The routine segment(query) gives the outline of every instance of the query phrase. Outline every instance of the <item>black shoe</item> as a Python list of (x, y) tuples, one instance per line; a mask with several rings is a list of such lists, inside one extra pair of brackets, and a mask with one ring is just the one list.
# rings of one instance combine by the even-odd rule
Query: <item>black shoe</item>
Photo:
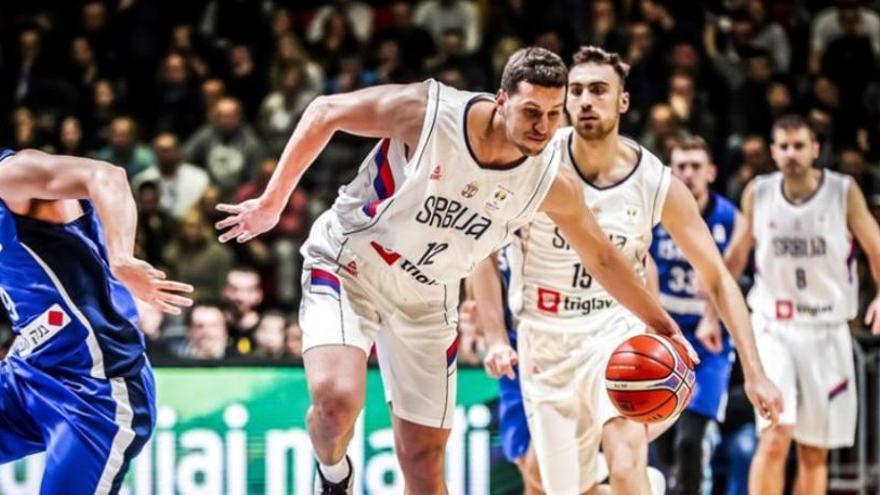
[(347, 477), (338, 483), (334, 483), (327, 481), (321, 471), (320, 466), (316, 466), (316, 471), (314, 489), (314, 495), (351, 495), (353, 492), (353, 466), (350, 458), (346, 455), (345, 459), (349, 469), (349, 473)]

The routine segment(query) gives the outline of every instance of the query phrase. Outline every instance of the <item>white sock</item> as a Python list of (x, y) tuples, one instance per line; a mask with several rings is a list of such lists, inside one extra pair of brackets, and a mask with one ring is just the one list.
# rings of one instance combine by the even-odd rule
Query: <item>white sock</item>
[(326, 480), (332, 483), (338, 483), (344, 480), (349, 474), (349, 466), (346, 457), (343, 457), (339, 462), (333, 465), (325, 465), (319, 461), (319, 465), (321, 472)]

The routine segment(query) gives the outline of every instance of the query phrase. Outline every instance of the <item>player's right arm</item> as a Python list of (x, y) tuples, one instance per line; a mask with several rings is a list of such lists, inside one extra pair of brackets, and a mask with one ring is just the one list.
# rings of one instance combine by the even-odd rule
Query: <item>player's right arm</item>
[(555, 222), (596, 281), (600, 283), (612, 297), (638, 317), (649, 327), (658, 333), (674, 338), (688, 349), (694, 362), (698, 361), (696, 354), (684, 338), (677, 324), (663, 309), (658, 301), (636, 274), (631, 265), (617, 248), (613, 246), (584, 202), (581, 182), (569, 170), (560, 170), (540, 208), (544, 212)]
[(125, 171), (121, 168), (102, 161), (63, 155), (53, 155), (34, 150), (23, 150), (3, 160), (0, 170), (0, 197), (9, 205), (27, 205), (34, 200), (53, 201), (57, 200), (90, 199), (102, 224), (110, 267), (116, 277), (128, 287), (135, 296), (165, 312), (178, 315), (181, 307), (191, 306), (192, 300), (176, 293), (193, 291), (191, 285), (165, 280), (165, 274), (145, 262), (134, 257), (134, 243), (137, 224), (137, 212)]
[(724, 254), (724, 261), (732, 276), (736, 279), (742, 274), (748, 264), (749, 256), (755, 244), (752, 225), (753, 219), (754, 195), (754, 180), (747, 184), (743, 192), (741, 202), (741, 211), (736, 218), (730, 243)]
[(292, 192), (302, 177), (336, 132), (341, 131), (360, 136), (380, 138), (387, 137), (401, 139), (411, 151), (417, 147), (427, 107), (429, 85), (425, 82), (406, 85), (380, 85), (352, 92), (317, 97), (308, 105), (282, 153), (279, 163), (264, 192), (260, 197), (235, 205), (221, 204), (216, 208), (231, 215), (216, 224), (218, 230), (228, 229), (219, 238), (222, 243), (233, 239), (244, 242), (274, 227)]

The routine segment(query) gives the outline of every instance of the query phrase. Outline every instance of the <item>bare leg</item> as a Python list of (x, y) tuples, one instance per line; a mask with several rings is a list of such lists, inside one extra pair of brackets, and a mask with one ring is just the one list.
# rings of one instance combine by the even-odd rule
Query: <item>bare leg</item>
[(416, 424), (392, 415), (395, 438), (395, 447), (405, 481), (405, 495), (447, 495), (447, 491), (444, 479), (444, 460), (446, 444), (451, 430), (430, 427)]
[(338, 345), (329, 345), (310, 349), (304, 353), (303, 359), (312, 403), (307, 413), (307, 426), (316, 456), (321, 463), (327, 465), (336, 464), (344, 458), (349, 443), (353, 435), (355, 422), (364, 404), (366, 372), (366, 356), (360, 348)]
[(758, 447), (752, 461), (749, 476), (749, 492), (754, 494), (771, 495), (782, 495), (785, 482), (785, 466), (787, 457), (791, 444), (792, 426), (786, 425), (778, 425), (764, 429), (760, 434)]

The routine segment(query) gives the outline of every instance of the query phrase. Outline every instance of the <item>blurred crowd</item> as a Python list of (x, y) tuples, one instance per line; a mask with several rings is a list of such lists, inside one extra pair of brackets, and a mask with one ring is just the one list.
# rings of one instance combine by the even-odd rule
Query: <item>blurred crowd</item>
[[(367, 2), (348, 0), (95, 0), (58, 2), (34, 0), (5, 4), (0, 11), (0, 144), (17, 149), (32, 147), (52, 152), (95, 157), (125, 168), (140, 209), (136, 254), (195, 287), (199, 304), (183, 318), (166, 318), (144, 307), (142, 322), (153, 356), (190, 359), (299, 358), (300, 343), (296, 312), (300, 295), (301, 247), (313, 218), (329, 206), (338, 187), (353, 176), (371, 142), (338, 134), (304, 178), (274, 231), (244, 245), (221, 245), (215, 240), (216, 203), (255, 198), (263, 189), (291, 132), (310, 101), (318, 95), (349, 91), (374, 84), (415, 82), (432, 77), (459, 88), (494, 92), (508, 54), (525, 45), (541, 45), (568, 58), (580, 44), (594, 44), (619, 52), (632, 67), (627, 84), (632, 103), (621, 130), (664, 158), (673, 140), (688, 132), (708, 140), (721, 173), (715, 187), (736, 202), (746, 181), (774, 168), (767, 142), (771, 122), (783, 113), (798, 112), (808, 117), (823, 144), (820, 164), (855, 176), (875, 209), (880, 211), (880, 87), (877, 68), (880, 51), (880, 19), (875, 3), (855, 0), (721, 0), (698, 2), (663, 0), (374, 0)], [(462, 362), (479, 363), (481, 343), (477, 328), (463, 328)]]

